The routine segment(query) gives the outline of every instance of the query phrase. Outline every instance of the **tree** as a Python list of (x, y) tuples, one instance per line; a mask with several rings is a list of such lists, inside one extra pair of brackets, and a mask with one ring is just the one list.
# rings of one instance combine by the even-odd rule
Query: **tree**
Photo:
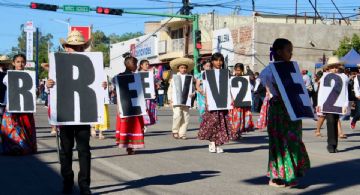
[(138, 37), (143, 35), (143, 33), (142, 32), (130, 33), (132, 32), (121, 34), (123, 35), (117, 35), (113, 33), (108, 36), (106, 36), (104, 32), (98, 30), (92, 33), (93, 42), (92, 45), (92, 51), (102, 52), (104, 57), (104, 66), (107, 67), (110, 65), (110, 44), (114, 44), (114, 43), (126, 41), (130, 39)]
[(345, 56), (353, 47), (359, 54), (360, 52), (360, 38), (357, 34), (353, 34), (352, 38), (346, 37), (343, 38), (340, 42), (340, 44), (338, 48), (334, 53), (336, 55), (340, 57), (341, 57)]
[[(53, 35), (48, 33), (49, 34), (43, 35), (41, 31), (39, 33), (39, 65), (42, 63), (48, 62), (48, 51), (53, 45), (54, 44), (50, 41), (53, 39)], [(20, 27), (21, 33), (19, 37), (18, 38), (18, 43), (16, 47), (12, 47), (11, 52), (9, 56), (11, 57), (19, 53), (26, 53), (26, 32), (24, 32), (23, 27), (25, 26), (21, 25)], [(40, 65), (39, 67), (39, 79), (43, 79), (47, 77), (48, 77), (48, 72), (44, 70)], [(36, 38), (36, 34), (35, 32), (33, 36), (34, 44), (34, 57), (33, 57), (35, 60), (36, 50), (35, 44)]]

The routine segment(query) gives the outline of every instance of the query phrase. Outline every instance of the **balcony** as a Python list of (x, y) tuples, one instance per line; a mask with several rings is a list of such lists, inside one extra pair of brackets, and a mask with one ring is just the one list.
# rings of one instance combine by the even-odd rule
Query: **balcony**
[(185, 45), (184, 38), (179, 38), (181, 39), (172, 39), (171, 41), (171, 45), (169, 53), (170, 52), (183, 52), (185, 48), (184, 49)]

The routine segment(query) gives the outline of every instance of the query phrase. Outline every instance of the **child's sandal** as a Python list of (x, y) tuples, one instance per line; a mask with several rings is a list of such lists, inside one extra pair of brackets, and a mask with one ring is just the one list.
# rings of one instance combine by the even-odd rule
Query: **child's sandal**
[(172, 134), (174, 139), (179, 139), (179, 137), (178, 133), (174, 133)]

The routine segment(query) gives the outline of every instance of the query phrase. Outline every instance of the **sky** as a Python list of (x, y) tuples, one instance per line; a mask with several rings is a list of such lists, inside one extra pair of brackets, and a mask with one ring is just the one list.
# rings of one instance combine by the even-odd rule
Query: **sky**
[[(27, 7), (32, 2), (44, 3), (58, 5), (86, 5), (94, 8), (97, 6), (116, 8), (122, 8), (128, 10), (148, 12), (166, 13), (177, 12), (182, 5), (182, 0), (75, 0), (14, 0), (0, 0), (0, 18), (2, 18), (2, 29), (0, 33), (0, 54), (7, 54), (11, 52), (11, 47), (17, 45), (17, 39), (21, 32), (19, 27), (27, 21), (33, 21), (34, 25), (44, 34), (51, 33), (55, 38), (51, 41), (56, 45), (50, 50), (54, 50), (59, 44), (59, 38), (65, 38), (67, 35), (67, 20), (70, 25), (77, 26), (84, 26), (93, 25), (93, 30), (101, 30), (107, 35), (114, 33), (120, 35), (127, 32), (133, 32), (144, 31), (144, 21), (157, 21), (165, 18), (160, 17), (136, 15), (125, 14), (121, 16), (103, 15), (92, 12), (87, 13), (65, 12), (58, 10), (57, 12), (34, 10)], [(226, 15), (233, 13), (235, 8), (239, 8), (237, 13), (241, 15), (251, 15), (252, 5), (252, 0), (190, 0), (190, 2), (196, 5), (191, 13), (208, 13), (214, 10), (217, 14)], [(258, 12), (278, 14), (295, 14), (295, 0), (255, 0), (255, 8)], [(359, 13), (360, 0), (333, 0), (344, 17)], [(321, 16), (332, 16), (332, 14), (337, 12), (331, 0), (317, 0), (317, 7)], [(305, 12), (313, 14), (314, 10), (308, 0), (298, 0), (298, 13), (303, 13)], [(337, 18), (341, 16), (337, 13)], [(316, 0), (310, 0), (314, 3)]]

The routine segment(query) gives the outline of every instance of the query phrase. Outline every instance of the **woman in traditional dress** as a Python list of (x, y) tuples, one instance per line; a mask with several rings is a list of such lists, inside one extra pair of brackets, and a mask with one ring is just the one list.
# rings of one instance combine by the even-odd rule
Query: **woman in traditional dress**
[[(36, 134), (35, 123), (34, 118), (32, 113), (10, 113), (5, 110), (2, 121), (0, 133), (0, 144), (2, 148), (2, 153), (6, 155), (22, 155), (37, 153)], [(13, 57), (13, 65), (15, 70), (24, 70), (26, 62), (26, 58), (24, 54), (18, 54)], [(6, 75), (3, 80), (3, 82), (6, 86), (8, 83), (8, 79)]]
[[(310, 168), (310, 161), (304, 144), (302, 141), (302, 121), (300, 120), (292, 121), (286, 109), (275, 81), (270, 65), (269, 65), (260, 73), (261, 80), (271, 98), (269, 102), (268, 117), (269, 149), (268, 171), (267, 174), (270, 178), (269, 183), (270, 186), (278, 187), (293, 186), (297, 186), (298, 178), (304, 175), (306, 170)], [(275, 61), (283, 61), (288, 62), (291, 60), (293, 47), (292, 43), (286, 39), (279, 38), (275, 40), (271, 49), (272, 51), (271, 55), (273, 56)]]

